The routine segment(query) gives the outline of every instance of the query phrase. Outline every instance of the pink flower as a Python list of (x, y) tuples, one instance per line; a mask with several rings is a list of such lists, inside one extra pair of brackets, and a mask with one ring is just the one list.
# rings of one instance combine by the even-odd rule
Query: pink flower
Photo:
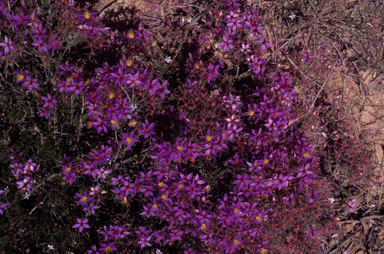
[(79, 219), (77, 219), (77, 222), (79, 222), (72, 227), (73, 228), (79, 228), (79, 231), (82, 232), (83, 228), (89, 228), (91, 227), (87, 224), (86, 224), (88, 221), (88, 219), (83, 219), (85, 220)]

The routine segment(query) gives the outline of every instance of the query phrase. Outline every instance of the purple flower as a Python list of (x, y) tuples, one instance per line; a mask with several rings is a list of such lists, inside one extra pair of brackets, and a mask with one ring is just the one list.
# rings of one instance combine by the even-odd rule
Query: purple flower
[(298, 189), (300, 190), (302, 186), (303, 186), (308, 189), (309, 187), (309, 185), (308, 184), (313, 181), (311, 178), (303, 177), (305, 178), (303, 178), (299, 180), (299, 187)]
[(97, 121), (92, 124), (97, 128), (97, 133), (100, 133), (102, 129), (106, 133), (108, 133), (107, 125), (108, 127), (109, 123), (108, 121), (105, 121), (99, 117), (97, 117)]
[(70, 83), (65, 82), (67, 81), (63, 81), (59, 83), (56, 85), (60, 88), (59, 91), (61, 93), (65, 91), (70, 92), (73, 90), (73, 87), (70, 87)]
[(225, 101), (225, 102), (230, 105), (227, 105), (227, 107), (231, 106), (233, 111), (235, 111), (235, 110), (237, 107), (237, 105), (241, 106), (243, 104), (240, 101), (240, 96), (236, 96), (236, 98), (234, 98), (234, 97), (231, 93), (230, 95), (230, 99)]
[(245, 45), (246, 44), (242, 43), (242, 48), (243, 49), (239, 50), (245, 54), (250, 53), (251, 52), (249, 48), (250, 46), (250, 44), (249, 43)]
[(1, 204), (0, 202), (0, 213), (3, 214), (3, 212), (2, 208), (6, 207), (8, 204), (6, 203)]
[(321, 231), (309, 230), (308, 231), (308, 232), (305, 237), (305, 239), (308, 235), (309, 236), (313, 239), (315, 238), (315, 234)]
[(89, 207), (87, 207), (82, 210), (90, 212), (93, 214), (95, 214), (95, 209), (97, 209), (101, 207), (102, 206), (96, 206), (92, 203), (91, 203), (87, 206)]
[(96, 161), (92, 164), (91, 165), (87, 164), (84, 165), (86, 169), (87, 170), (83, 173), (86, 174), (91, 174), (94, 179), (96, 179), (96, 170), (98, 169), (96, 169), (98, 162)]
[(128, 74), (127, 80), (127, 84), (131, 86), (129, 87), (133, 87), (137, 85), (141, 85), (142, 82), (140, 80), (139, 75), (140, 77), (140, 72), (138, 71), (134, 76), (130, 74)]
[(215, 65), (217, 66), (212, 65), (212, 63), (210, 63), (208, 69), (209, 75), (213, 78), (221, 76), (221, 74), (217, 71), (220, 67), (220, 65)]
[(86, 224), (88, 221), (88, 219), (83, 219), (85, 220), (79, 219), (77, 219), (77, 222), (79, 222), (72, 227), (73, 228), (79, 228), (79, 231), (82, 232), (83, 228), (89, 228), (91, 227), (87, 224)]
[(96, 246), (93, 246), (92, 250), (87, 250), (87, 254), (100, 254), (100, 251), (99, 253)]
[(42, 38), (39, 38), (39, 42), (33, 43), (31, 44), (34, 46), (38, 47), (38, 52), (41, 52), (43, 50), (47, 52), (48, 50), (46, 43), (44, 42)]
[(15, 48), (12, 43), (13, 42), (9, 40), (7, 36), (5, 36), (5, 43), (0, 43), (0, 47), (1, 46), (5, 47), (4, 52), (6, 55), (9, 51), (10, 50), (15, 50)]
[(152, 96), (154, 92), (155, 93), (157, 92), (158, 84), (159, 84), (158, 79), (155, 79), (153, 80), (146, 85), (143, 86), (144, 89), (148, 89), (149, 91), (150, 96)]
[(296, 178), (303, 177), (308, 175), (313, 174), (313, 172), (308, 170), (310, 166), (310, 164), (308, 164), (304, 167), (300, 167), (299, 170), (299, 172), (297, 176), (296, 177)]
[(49, 46), (48, 45), (48, 50), (51, 50), (53, 47), (56, 51), (57, 50), (61, 49), (59, 47), (60, 44), (62, 44), (62, 41), (58, 41), (57, 42), (56, 37), (54, 34), (49, 40), (48, 42)]
[(144, 133), (144, 138), (147, 139), (149, 135), (155, 135), (156, 133), (152, 130), (155, 124), (153, 123), (151, 123), (147, 128), (147, 125), (143, 123), (142, 124), (143, 129), (139, 130), (138, 133)]
[(184, 254), (196, 254), (196, 252), (194, 252), (190, 247), (189, 249), (184, 251)]
[(236, 124), (235, 124), (232, 126), (232, 130), (228, 130), (227, 132), (228, 136), (228, 140), (232, 140), (234, 138), (232, 137), (238, 136), (238, 133), (242, 131), (241, 130), (244, 128), (238, 128)]
[(41, 117), (45, 115), (48, 121), (51, 112), (47, 109), (49, 108), (39, 107), (38, 108), (40, 111), (41, 109), (40, 116)]
[(102, 168), (98, 169), (96, 169), (96, 172), (98, 175), (97, 179), (101, 178), (100, 177), (104, 179), (107, 177), (105, 176), (111, 172), (111, 171), (110, 169), (106, 170), (105, 170)]
[(303, 194), (311, 199), (309, 199), (309, 204), (313, 203), (313, 200), (319, 200), (317, 201), (321, 200), (316, 196), (318, 196), (320, 192), (318, 192), (314, 193), (312, 189), (310, 189), (310, 193)]
[(115, 79), (114, 85), (117, 86), (120, 84), (127, 85), (126, 79), (129, 77), (129, 74), (124, 74), (122, 68), (119, 68), (117, 74), (115, 73), (111, 73), (111, 78)]
[(228, 47), (232, 49), (235, 47), (231, 44), (233, 41), (232, 39), (228, 39), (227, 36), (224, 35), (223, 37), (223, 41), (225, 42), (219, 43), (218, 42), (218, 46), (222, 47), (225, 53), (227, 51)]
[(23, 11), (21, 9), (20, 12), (20, 18), (17, 24), (18, 25), (22, 25), (27, 26), (28, 24), (29, 16), (25, 16)]
[(105, 251), (107, 253), (118, 250), (117, 248), (113, 247), (115, 243), (116, 242), (112, 242), (108, 244), (106, 244), (102, 243), (101, 246), (102, 244), (102, 248), (98, 249), (101, 251)]
[(278, 190), (279, 190), (283, 187), (288, 187), (288, 180), (291, 178), (288, 176), (283, 176), (281, 173), (277, 179), (276, 177), (274, 181), (273, 179), (273, 183), (274, 183), (278, 185)]
[(45, 33), (46, 35), (47, 30), (43, 30), (43, 28), (42, 23), (39, 23), (38, 30), (32, 29), (30, 31), (35, 34), (37, 34), (32, 38), (38, 40), (43, 40)]
[(167, 80), (165, 81), (160, 85), (160, 83), (157, 84), (157, 91), (156, 91), (158, 95), (160, 95), (162, 101), (164, 101), (164, 96), (165, 94), (169, 94), (171, 92), (167, 90), (166, 91)]
[(134, 134), (134, 129), (129, 135), (125, 133), (122, 133), (122, 134), (124, 138), (119, 144), (119, 145), (123, 145), (123, 144), (127, 143), (128, 149), (131, 149), (131, 146), (133, 142), (137, 142), (140, 141), (135, 138), (133, 138)]
[(149, 243), (149, 239), (150, 240), (152, 236), (146, 237), (145, 236), (141, 238), (138, 242), (140, 245), (141, 243), (141, 249), (145, 248), (147, 246), (153, 246)]
[(268, 42), (269, 40), (269, 36), (268, 38), (264, 38), (260, 33), (260, 40), (255, 42), (261, 44), (261, 51), (263, 51), (267, 45), (268, 48), (271, 48), (271, 46)]
[(28, 76), (27, 76), (25, 81), (22, 84), (22, 86), (27, 86), (28, 84), (29, 92), (32, 92), (33, 87), (37, 89), (40, 89), (39, 85), (35, 82), (37, 82), (37, 78), (32, 78)]
[[(226, 15), (225, 18), (230, 19), (231, 19), (235, 18), (239, 16), (239, 14), (238, 14), (235, 12), (234, 12), (231, 10), (229, 15)], [(231, 3), (231, 1), (226, 2), (229, 3)]]
[(348, 205), (348, 209), (349, 208), (351, 212), (354, 212), (353, 208), (357, 207), (357, 205), (352, 203), (356, 200), (351, 200), (353, 201), (349, 201)]
[(76, 193), (75, 199), (79, 199), (77, 203), (77, 205), (82, 205), (84, 207), (88, 206), (88, 202), (91, 201), (95, 200), (94, 199), (88, 195), (87, 191), (85, 191), (84, 194)]
[(181, 237), (183, 233), (183, 232), (176, 229), (173, 229), (170, 234), (171, 237), (170, 242), (171, 243), (176, 240), (182, 241), (180, 240), (182, 240)]
[(141, 33), (137, 31), (136, 32), (136, 33), (140, 40), (141, 39), (145, 44), (146, 42), (146, 38), (151, 36), (151, 34), (147, 33), (147, 31), (145, 28)]
[(301, 61), (307, 62), (309, 64), (312, 59), (314, 59), (314, 56), (310, 56), (310, 50), (307, 50), (303, 52), (304, 59), (303, 57)]
[(53, 99), (52, 98), (50, 94), (47, 94), (47, 97), (42, 96), (41, 98), (45, 101), (45, 103), (43, 107), (46, 108), (49, 106), (49, 108), (50, 106), (53, 111), (54, 107), (54, 104), (58, 103), (57, 102), (57, 100)]
[(64, 67), (60, 65), (59, 64), (59, 69), (60, 69), (63, 71), (59, 73), (59, 75), (63, 75), (70, 74), (70, 72), (75, 68), (73, 67), (69, 67), (69, 64), (67, 60), (65, 63), (65, 66)]
[(74, 86), (73, 88), (72, 86), (72, 90), (74, 90), (76, 95), (79, 95), (80, 91), (84, 91), (83, 90), (82, 86), (84, 82), (82, 81), (74, 83), (74, 80), (72, 80), (72, 82)]
[(86, 21), (90, 20), (97, 15), (97, 12), (91, 13), (90, 13), (87, 8), (85, 12), (83, 13), (85, 14), (78, 15), (78, 18), (83, 20), (80, 21), (82, 22), (81, 23), (87, 22)]
[(229, 27), (232, 27), (234, 29), (241, 28), (244, 26), (240, 24), (244, 21), (243, 18), (234, 18), (228, 21), (230, 22), (226, 25)]
[(11, 23), (9, 27), (10, 28), (14, 27), (15, 29), (19, 28), (17, 26), (21, 25), (19, 24), (20, 18), (19, 16), (14, 15), (13, 11), (11, 15), (10, 13), (8, 16), (8, 19), (10, 22)]

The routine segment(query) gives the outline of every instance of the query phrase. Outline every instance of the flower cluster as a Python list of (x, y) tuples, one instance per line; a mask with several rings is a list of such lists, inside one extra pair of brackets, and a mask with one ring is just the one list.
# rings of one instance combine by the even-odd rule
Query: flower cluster
[(13, 164), (9, 166), (15, 170), (11, 172), (17, 180), (16, 184), (18, 185), (18, 189), (22, 189), (25, 192), (30, 192), (32, 189), (33, 184), (37, 183), (36, 182), (33, 178), (33, 172), (38, 171), (40, 166), (35, 163), (30, 158), (27, 162), (23, 163), (21, 161), (22, 158), (18, 151), (16, 152), (12, 150), (12, 154), (11, 159), (13, 160)]
[[(105, 43), (111, 48), (125, 48), (140, 61), (136, 62), (120, 55), (117, 62), (98, 65), (95, 72), (79, 62), (64, 59), (52, 67), (58, 73), (48, 78), (38, 76), (23, 67), (14, 72), (17, 81), (31, 92), (35, 89), (42, 90), (47, 95), (38, 97), (43, 103), (40, 114), (56, 124), (60, 107), (69, 106), (67, 100), (71, 98), (71, 113), (74, 102), (87, 119), (88, 130), (85, 143), (91, 148), (74, 159), (64, 154), (61, 173), (77, 204), (90, 218), (79, 217), (73, 227), (81, 231), (95, 226), (93, 217), (103, 216), (106, 208), (124, 209), (123, 216), (112, 213), (114, 224), (100, 230), (101, 248), (94, 246), (87, 253), (112, 252), (127, 246), (122, 241), (127, 238), (128, 246), (142, 250), (180, 243), (185, 253), (232, 253), (246, 251), (257, 253), (276, 252), (276, 242), (285, 241), (287, 234), (302, 239), (302, 249), (319, 248), (311, 242), (318, 238), (320, 223), (309, 210), (324, 212), (318, 204), (322, 202), (321, 183), (319, 176), (319, 160), (314, 154), (314, 147), (296, 127), (300, 99), (294, 87), (294, 76), (266, 60), (264, 55), (270, 50), (272, 42), (266, 35), (259, 19), (258, 8), (244, 8), (234, 0), (227, 0), (224, 4), (228, 10), (213, 11), (209, 22), (218, 21), (210, 28), (204, 28), (194, 43), (200, 54), (191, 51), (165, 58), (168, 65), (155, 67), (144, 63), (145, 58), (164, 59), (151, 45), (152, 35), (140, 25), (123, 34), (117, 34), (102, 26), (96, 14), (88, 11), (75, 15), (73, 28), (89, 49), (89, 58), (105, 50)], [(26, 32), (36, 54), (42, 54), (43, 63), (55, 54), (50, 49), (60, 50), (62, 34), (52, 34), (33, 13), (26, 15), (21, 11), (18, 15), (8, 16), (13, 30)], [(30, 159), (24, 165), (17, 160), (12, 165), (14, 172), (19, 187), (30, 191), (33, 183), (32, 175), (39, 167)], [(252, 73), (247, 79), (252, 84), (257, 84), (247, 90), (240, 87), (244, 84), (229, 65), (235, 65), (243, 74)], [(2, 46), (7, 57), (20, 49), (6, 37)], [(219, 55), (207, 50), (206, 42), (218, 45)], [(143, 45), (150, 48), (146, 54), (136, 53)], [(286, 212), (289, 223), (281, 222), (282, 212)], [(54, 86), (50, 87), (42, 80), (51, 80)], [(88, 140), (92, 137), (99, 140), (89, 145)], [(128, 221), (137, 222), (126, 229), (123, 225), (128, 225)], [(305, 61), (314, 59), (305, 52)], [(297, 245), (290, 245), (290, 251), (294, 252)], [(81, 131), (82, 117), (77, 132)], [(176, 80), (172, 74), (179, 71)], [(204, 55), (216, 55), (210, 59)], [(350, 203), (351, 210), (355, 207)]]

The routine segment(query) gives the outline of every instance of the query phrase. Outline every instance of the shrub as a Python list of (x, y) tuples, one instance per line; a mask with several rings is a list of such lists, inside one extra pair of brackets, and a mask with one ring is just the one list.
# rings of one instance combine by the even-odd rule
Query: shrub
[[(328, 199), (333, 188), (323, 178), (319, 161), (324, 153), (309, 143), (302, 126), (316, 105), (302, 107), (310, 102), (299, 96), (294, 72), (281, 66), (279, 56), (285, 52), (276, 51), (274, 57), (266, 57), (279, 45), (265, 34), (259, 9), (232, 1), (209, 3), (202, 1), (193, 6), (201, 15), (189, 25), (182, 21), (182, 15), (175, 15), (172, 23), (165, 18), (168, 34), (173, 40), (166, 45), (163, 40), (154, 42), (151, 23), (133, 16), (124, 33), (114, 32), (102, 26), (94, 13), (66, 3), (42, 2), (38, 11), (27, 11), (34, 3), (10, 3), (14, 11), (10, 13), (5, 2), (1, 2), (4, 37), (2, 63), (2, 95), (0, 104), (4, 113), (3, 150), (12, 154), (2, 153), (3, 216), (0, 223), (4, 237), (0, 239), (2, 252), (26, 251), (48, 251), (50, 243), (59, 251), (118, 252), (147, 253), (159, 249), (164, 253), (267, 253), (318, 253), (331, 233), (338, 232)], [(306, 51), (302, 58), (308, 63), (318, 60)], [(202, 11), (198, 4), (206, 6)], [(18, 107), (9, 107), (17, 102)]]

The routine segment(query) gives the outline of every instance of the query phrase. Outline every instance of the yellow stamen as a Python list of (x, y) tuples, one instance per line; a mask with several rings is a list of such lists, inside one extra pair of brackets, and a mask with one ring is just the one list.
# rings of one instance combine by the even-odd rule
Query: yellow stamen
[(260, 216), (256, 216), (257, 221), (261, 221), (262, 218)]
[(67, 167), (66, 170), (67, 174), (70, 170), (71, 172), (71, 168), (69, 167)]
[(207, 228), (205, 224), (202, 224), (201, 229), (203, 231), (207, 230)]
[(207, 135), (206, 137), (207, 141), (211, 141), (212, 140), (212, 136)]
[(182, 150), (182, 146), (177, 146), (177, 148), (180, 152)]
[(132, 139), (128, 137), (127, 139), (126, 137), (126, 142), (128, 143), (132, 143)]
[(131, 31), (128, 32), (128, 36), (130, 39), (134, 38), (134, 33)]
[(84, 15), (86, 19), (89, 19), (91, 15), (90, 12), (85, 12)]
[(151, 207), (156, 211), (158, 209), (158, 205), (156, 204), (155, 204)]
[(124, 200), (122, 202), (124, 205), (127, 204), (127, 199), (124, 195)]
[(159, 187), (164, 187), (164, 186), (163, 182), (161, 182), (157, 185), (159, 185)]
[(297, 93), (300, 93), (300, 91), (299, 87), (295, 86), (294, 89)]
[(266, 164), (270, 161), (268, 159), (264, 159), (264, 164)]
[(19, 81), (24, 79), (24, 76), (20, 74), (21, 75), (17, 75), (17, 80)]
[(235, 215), (236, 214), (240, 213), (239, 212), (239, 211), (236, 207), (234, 210)]
[(67, 77), (66, 79), (66, 83), (70, 83), (71, 82), (73, 78), (71, 77)]
[(306, 159), (309, 155), (309, 153), (304, 153), (303, 155)]
[(114, 93), (110, 92), (109, 94), (109, 98), (112, 99), (114, 98)]
[(248, 114), (251, 116), (255, 115), (254, 114), (254, 112), (252, 111), (248, 111)]
[(183, 189), (185, 187), (181, 184), (178, 185), (179, 189)]
[(127, 66), (130, 67), (132, 65), (133, 61), (130, 59), (126, 61)]
[(161, 197), (163, 200), (167, 199), (167, 197), (164, 193)]

